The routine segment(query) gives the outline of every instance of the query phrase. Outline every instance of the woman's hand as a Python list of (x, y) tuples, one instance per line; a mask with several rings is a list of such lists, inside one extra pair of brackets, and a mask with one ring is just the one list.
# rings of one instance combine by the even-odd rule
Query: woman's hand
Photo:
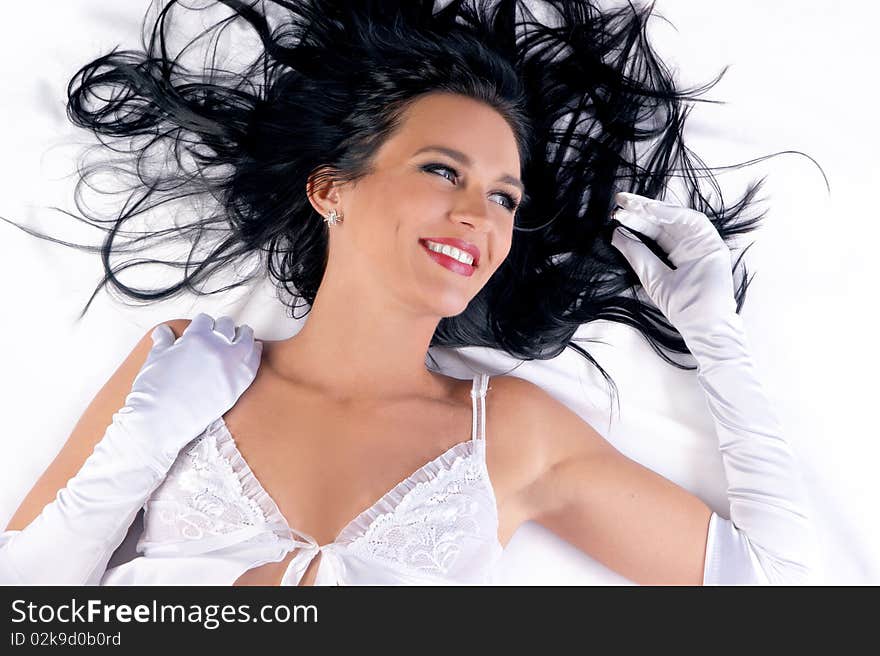
[(134, 380), (132, 388), (120, 413), (147, 417), (155, 428), (156, 438), (162, 440), (170, 439), (169, 452), (175, 452), (205, 429), (209, 424), (230, 409), (255, 378), (261, 359), (262, 343), (254, 340), (253, 330), (245, 324), (236, 329), (231, 317), (221, 317), (215, 321), (208, 315), (203, 313), (196, 316), (178, 339), (166, 324), (159, 325), (152, 333), (153, 346), (144, 364)]
[[(712, 332), (715, 325), (729, 321), (731, 314), (736, 314), (731, 253), (713, 224), (702, 212), (620, 191), (614, 198), (620, 208), (611, 215), (623, 226), (615, 228), (611, 242), (625, 257), (639, 278), (647, 294), (658, 308), (689, 344), (692, 338)], [(676, 268), (672, 269), (665, 264), (637, 237), (626, 231), (630, 228), (656, 241)]]

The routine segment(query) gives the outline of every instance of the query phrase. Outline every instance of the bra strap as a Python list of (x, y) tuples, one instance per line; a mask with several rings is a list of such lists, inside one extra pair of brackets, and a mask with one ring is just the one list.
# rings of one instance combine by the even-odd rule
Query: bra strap
[(489, 374), (483, 373), (474, 377), (471, 393), (473, 408), (472, 415), (473, 419), (472, 424), (472, 440), (476, 441), (480, 440), (485, 441), (485, 396), (489, 380)]

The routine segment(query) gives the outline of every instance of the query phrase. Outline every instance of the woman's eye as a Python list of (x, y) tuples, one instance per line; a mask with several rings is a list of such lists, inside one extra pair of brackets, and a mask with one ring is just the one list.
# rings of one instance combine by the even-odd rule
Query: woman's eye
[[(456, 179), (458, 176), (458, 172), (454, 169), (450, 167), (438, 164), (430, 164), (423, 167), (423, 169), (429, 172), (444, 171), (451, 172)], [(441, 177), (447, 177), (442, 175), (441, 175)]]
[(505, 207), (512, 212), (516, 210), (519, 204), (517, 200), (511, 195), (500, 191), (497, 195), (498, 195), (505, 199), (506, 203)]
[[(446, 176), (440, 173), (441, 176), (451, 181), (458, 178), (458, 171), (451, 167), (439, 164), (424, 165), (423, 170), (430, 172), (445, 171), (452, 174), (452, 178)], [(510, 194), (502, 192), (494, 193), (504, 199), (505, 203), (506, 204), (498, 203), (512, 212), (516, 210), (518, 203), (516, 199)]]

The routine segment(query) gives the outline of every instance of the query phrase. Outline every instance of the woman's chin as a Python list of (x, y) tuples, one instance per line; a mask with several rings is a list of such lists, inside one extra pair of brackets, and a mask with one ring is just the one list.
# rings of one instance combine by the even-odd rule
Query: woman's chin
[(462, 295), (461, 293), (453, 293), (451, 290), (445, 293), (436, 294), (426, 301), (436, 315), (443, 317), (450, 317), (458, 315), (465, 311), (472, 297)]

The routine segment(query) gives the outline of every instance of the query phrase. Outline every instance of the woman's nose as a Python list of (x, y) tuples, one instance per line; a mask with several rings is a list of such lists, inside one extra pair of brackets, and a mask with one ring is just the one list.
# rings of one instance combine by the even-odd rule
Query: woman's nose
[(456, 207), (454, 208), (453, 215), (456, 220), (467, 223), (478, 229), (482, 229), (487, 225), (490, 218), (488, 200), (483, 192), (479, 190), (473, 191), (464, 191), (459, 198)]

